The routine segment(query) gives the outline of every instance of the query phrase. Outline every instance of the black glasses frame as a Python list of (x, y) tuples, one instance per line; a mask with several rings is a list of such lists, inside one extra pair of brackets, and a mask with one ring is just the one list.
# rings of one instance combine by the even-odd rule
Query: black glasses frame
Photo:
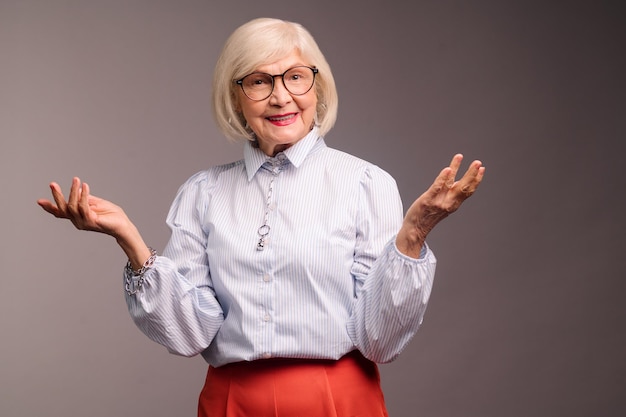
[[(303, 65), (299, 66), (291, 67), (281, 74), (273, 75), (268, 73), (260, 72), (254, 72), (247, 75), (235, 81), (241, 88), (244, 94), (249, 99), (255, 101), (262, 101), (266, 99), (271, 96), (275, 87), (275, 78), (280, 77), (285, 88), (290, 94), (299, 96), (308, 93), (311, 89), (315, 83), (315, 78), (319, 71), (317, 68)], [(243, 86), (243, 81), (245, 78), (255, 74), (262, 74), (267, 75), (271, 78), (272, 82), (272, 87), (270, 91), (267, 96), (261, 99), (254, 99), (248, 96)], [(284, 77), (286, 73), (297, 68), (306, 68), (310, 69), (313, 73), (313, 81), (310, 86), (305, 92), (297, 94), (290, 91), (284, 81)]]

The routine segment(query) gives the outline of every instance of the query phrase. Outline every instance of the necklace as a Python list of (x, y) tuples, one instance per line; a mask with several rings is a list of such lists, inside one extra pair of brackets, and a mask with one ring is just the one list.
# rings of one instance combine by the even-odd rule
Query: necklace
[(258, 229), (257, 232), (259, 239), (256, 247), (257, 251), (263, 251), (267, 242), (267, 237), (271, 229), (270, 225), (268, 224), (271, 201), (274, 186), (274, 182), (281, 170), (286, 157), (283, 153), (279, 153), (276, 157), (271, 158), (269, 161), (271, 163), (272, 167), (271, 171), (272, 175), (268, 188), (268, 192), (266, 197), (265, 212), (263, 223)]

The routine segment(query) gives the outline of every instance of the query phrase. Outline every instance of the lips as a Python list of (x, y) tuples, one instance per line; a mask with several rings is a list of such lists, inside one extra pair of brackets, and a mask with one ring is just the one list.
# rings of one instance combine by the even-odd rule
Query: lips
[(287, 125), (292, 123), (296, 120), (298, 113), (291, 113), (287, 114), (275, 115), (266, 117), (267, 120), (272, 123), (276, 125)]

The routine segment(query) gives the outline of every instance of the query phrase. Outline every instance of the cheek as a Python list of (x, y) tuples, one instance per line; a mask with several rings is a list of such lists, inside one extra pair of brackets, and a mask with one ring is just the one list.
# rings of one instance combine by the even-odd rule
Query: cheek
[(255, 102), (248, 101), (248, 102), (244, 104), (239, 106), (239, 111), (243, 116), (243, 117), (249, 121), (253, 118), (263, 114), (264, 108), (263, 106), (259, 106), (259, 103)]
[(254, 102), (248, 99), (243, 94), (240, 90), (236, 95), (235, 100), (235, 110), (243, 116), (244, 118), (248, 119), (252, 117), (258, 113), (258, 102)]
[(299, 106), (303, 112), (304, 113), (308, 115), (312, 118), (316, 112), (317, 99), (315, 95), (313, 93), (312, 97), (302, 97), (302, 99), (299, 103)]

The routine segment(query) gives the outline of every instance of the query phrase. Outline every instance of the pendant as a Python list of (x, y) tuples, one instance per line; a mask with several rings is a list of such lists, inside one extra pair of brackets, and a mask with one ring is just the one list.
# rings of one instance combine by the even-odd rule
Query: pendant
[(264, 224), (258, 229), (257, 233), (259, 234), (260, 238), (257, 244), (257, 251), (261, 251), (264, 250), (266, 241), (265, 239), (268, 234), (270, 230), (270, 226), (266, 224)]

